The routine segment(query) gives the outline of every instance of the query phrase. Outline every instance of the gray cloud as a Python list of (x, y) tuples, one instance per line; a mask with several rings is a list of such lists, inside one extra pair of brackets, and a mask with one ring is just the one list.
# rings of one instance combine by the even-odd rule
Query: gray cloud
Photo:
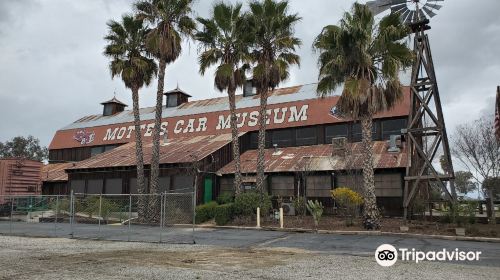
[[(102, 38), (107, 32), (105, 23), (110, 19), (118, 19), (121, 14), (131, 12), (131, 0), (93, 0), (85, 1), (55, 0), (0, 1), (0, 117), (0, 142), (18, 135), (34, 134), (47, 146), (56, 130), (83, 116), (101, 112), (100, 102), (111, 97), (115, 90), (118, 98), (130, 104), (130, 95), (119, 79), (111, 80), (107, 66), (108, 60), (101, 54), (105, 43)], [(500, 45), (500, 21), (496, 14), (500, 7), (500, 2), (496, 0), (469, 1), (464, 0), (444, 1), (444, 6), (431, 23), (433, 28), (429, 33), (447, 123), (449, 132), (458, 124), (492, 111), (496, 85), (500, 84), (500, 57), (497, 50)], [(296, 27), (296, 35), (303, 40), (303, 45), (298, 52), (302, 59), (300, 68), (291, 68), (291, 77), (283, 86), (315, 82), (317, 78), (316, 54), (311, 49), (312, 42), (323, 26), (337, 23), (344, 12), (349, 10), (354, 0), (317, 0), (311, 1), (291, 0), (291, 12), (298, 12), (303, 19)], [(165, 89), (173, 88), (177, 83), (197, 99), (223, 96), (213, 88), (213, 71), (209, 71), (203, 77), (198, 74), (196, 43), (185, 42), (182, 56), (167, 68)], [(155, 84), (141, 91), (141, 106), (152, 106), (154, 103)], [(195, 15), (208, 16), (213, 1), (202, 0), (194, 2)]]

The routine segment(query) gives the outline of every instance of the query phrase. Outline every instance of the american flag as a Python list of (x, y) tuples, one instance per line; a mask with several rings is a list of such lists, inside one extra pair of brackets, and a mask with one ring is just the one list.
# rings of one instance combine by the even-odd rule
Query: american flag
[(500, 86), (498, 86), (497, 89), (496, 101), (495, 106), (495, 130), (497, 141), (500, 141)]

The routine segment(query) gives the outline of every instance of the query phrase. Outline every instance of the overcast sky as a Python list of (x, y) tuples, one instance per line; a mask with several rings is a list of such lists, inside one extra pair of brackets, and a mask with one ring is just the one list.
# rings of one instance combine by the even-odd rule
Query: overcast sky
[[(115, 90), (118, 98), (126, 103), (131, 104), (130, 92), (125, 89), (120, 79), (112, 80), (108, 70), (108, 60), (102, 54), (105, 43), (103, 38), (107, 31), (106, 22), (110, 19), (119, 19), (120, 15), (131, 12), (131, 0), (87, 0), (83, 1), (65, 0), (0, 0), (0, 142), (18, 135), (33, 135), (39, 138), (44, 146), (49, 144), (56, 130), (86, 115), (102, 113), (102, 108), (99, 103), (112, 97)], [(500, 82), (500, 0), (448, 0), (431, 23), (432, 29), (429, 33), (447, 127), (451, 133), (456, 125), (492, 112), (496, 87)], [(296, 26), (296, 35), (304, 41), (299, 53), (302, 61), (301, 68), (293, 67), (291, 78), (281, 86), (288, 86), (316, 82), (317, 78), (316, 56), (311, 49), (312, 40), (325, 25), (338, 23), (342, 13), (349, 10), (354, 0), (291, 0), (291, 11), (299, 13), (303, 20)], [(177, 61), (167, 67), (165, 90), (174, 88), (177, 84), (196, 99), (204, 99), (223, 95), (213, 88), (213, 72), (209, 72), (203, 77), (198, 74), (196, 43), (185, 43), (182, 55)], [(153, 106), (156, 82), (150, 87), (141, 90), (141, 106)], [(193, 7), (196, 16), (208, 16), (213, 0), (198, 0)]]

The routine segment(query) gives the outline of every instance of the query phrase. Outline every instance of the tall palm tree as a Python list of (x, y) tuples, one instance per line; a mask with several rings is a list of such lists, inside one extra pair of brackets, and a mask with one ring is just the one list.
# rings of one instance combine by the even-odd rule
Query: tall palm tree
[(153, 145), (151, 165), (150, 193), (157, 193), (159, 189), (158, 186), (159, 166), (160, 132), (165, 74), (167, 64), (171, 63), (177, 59), (181, 53), (182, 49), (181, 45), (182, 37), (191, 37), (194, 33), (196, 26), (194, 21), (190, 16), (191, 12), (191, 7), (193, 0), (146, 0), (135, 3), (135, 8), (137, 12), (136, 18), (144, 20), (151, 25), (151, 29), (146, 38), (146, 44), (148, 51), (159, 61), (158, 83), (157, 90), (155, 116), (155, 125), (153, 131)]
[(233, 154), (236, 164), (234, 187), (236, 195), (241, 192), (241, 176), (239, 144), (237, 122), (235, 93), (237, 88), (242, 86), (245, 81), (245, 63), (248, 58), (248, 43), (244, 17), (241, 12), (242, 5), (238, 3), (234, 5), (229, 5), (219, 1), (213, 8), (211, 18), (196, 18), (203, 25), (203, 30), (198, 32), (195, 37), (200, 43), (203, 50), (199, 57), (200, 68), (200, 72), (203, 76), (207, 69), (213, 65), (217, 65), (214, 82), (216, 88), (220, 91), (227, 90), (230, 108), (230, 123), (232, 130), (232, 138)]
[(317, 90), (319, 95), (324, 96), (332, 92), (340, 85), (344, 86), (342, 94), (337, 104), (338, 109), (344, 116), (361, 121), (363, 153), (365, 157), (363, 161), (364, 204), (364, 225), (368, 228), (379, 228), (379, 213), (376, 202), (374, 179), (372, 137), (372, 122), (374, 114), (390, 109), (402, 99), (402, 86), (399, 79), (399, 71), (406, 68), (410, 67), (413, 59), (413, 53), (403, 40), (408, 34), (407, 27), (402, 24), (397, 14), (392, 14), (385, 17), (376, 25), (372, 14), (366, 6), (355, 3), (350, 13), (346, 12), (338, 26), (330, 25), (325, 27), (315, 40), (313, 46), (320, 54), (318, 61), (319, 68), (319, 82)]
[(288, 1), (265, 0), (263, 1), (254, 1), (250, 3), (250, 12), (248, 16), (248, 23), (251, 36), (253, 36), (252, 43), (251, 59), (254, 65), (252, 71), (254, 84), (260, 97), (259, 119), (257, 173), (257, 189), (262, 191), (264, 180), (264, 162), (265, 142), (266, 120), (267, 100), (270, 91), (274, 90), (280, 83), (288, 78), (290, 65), (300, 65), (300, 58), (295, 52), (297, 47), (301, 46), (301, 40), (294, 36), (294, 26), (301, 18), (296, 14), (290, 14), (288, 10), (289, 6)]
[(144, 26), (142, 20), (136, 19), (132, 16), (123, 14), (121, 22), (112, 20), (107, 23), (109, 31), (107, 36), (104, 37), (108, 43), (105, 48), (104, 55), (111, 59), (109, 66), (112, 77), (120, 76), (126, 87), (132, 91), (133, 109), (135, 133), (137, 172), (137, 187), (139, 193), (145, 193), (144, 164), (140, 123), (139, 106), (139, 89), (145, 85), (149, 85), (153, 77), (157, 72), (157, 66), (154, 60), (145, 56), (145, 49), (144, 40), (148, 31)]

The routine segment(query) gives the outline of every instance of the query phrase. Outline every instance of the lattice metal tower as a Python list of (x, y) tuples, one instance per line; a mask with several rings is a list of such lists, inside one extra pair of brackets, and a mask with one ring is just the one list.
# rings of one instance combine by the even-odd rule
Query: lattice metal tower
[[(410, 112), (407, 129), (402, 131), (406, 138), (407, 143), (408, 163), (405, 179), (403, 208), (405, 220), (408, 216), (408, 209), (419, 190), (429, 195), (431, 185), (439, 186), (445, 194), (447, 199), (453, 203), (456, 199), (456, 194), (454, 184), (454, 173), (448, 140), (434, 66), (428, 37), (426, 31), (430, 29), (429, 18), (434, 17), (436, 13), (442, 6), (436, 3), (444, 0), (380, 0), (366, 2), (375, 15), (389, 9), (394, 13), (399, 13), (403, 22), (408, 24), (413, 34), (414, 48), (416, 58), (412, 71), (410, 88), (411, 86)], [(443, 156), (445, 173), (439, 173), (433, 165), (439, 154)], [(447, 187), (449, 181), (451, 194)]]

